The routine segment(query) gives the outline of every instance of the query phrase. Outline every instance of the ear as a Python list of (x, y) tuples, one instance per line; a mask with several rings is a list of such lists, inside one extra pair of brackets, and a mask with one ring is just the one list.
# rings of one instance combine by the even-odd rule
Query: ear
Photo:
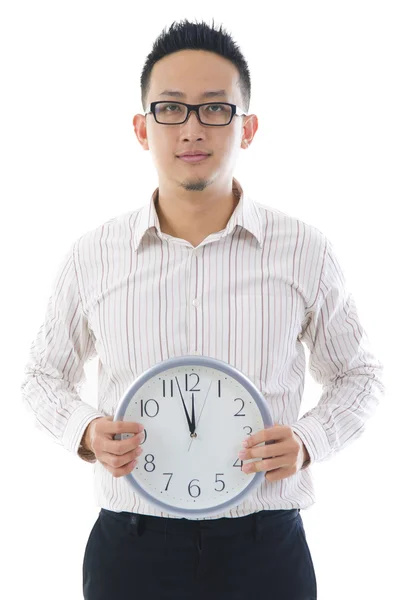
[[(246, 117), (243, 125), (242, 136), (242, 143), (244, 147), (248, 147), (252, 141), (255, 135), (258, 128), (258, 119), (255, 114), (251, 114)], [(246, 142), (246, 144), (243, 143)]]
[(149, 150), (149, 146), (147, 136), (146, 120), (145, 115), (140, 114), (136, 114), (133, 119), (133, 124), (135, 133), (138, 140), (144, 150)]

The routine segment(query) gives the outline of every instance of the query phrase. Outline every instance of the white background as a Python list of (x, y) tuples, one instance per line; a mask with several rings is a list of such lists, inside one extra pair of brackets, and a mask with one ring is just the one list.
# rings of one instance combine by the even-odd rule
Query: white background
[[(58, 266), (72, 243), (87, 231), (120, 214), (146, 205), (158, 183), (150, 153), (142, 151), (132, 127), (133, 114), (142, 113), (139, 78), (146, 57), (162, 28), (185, 17), (223, 24), (239, 45), (250, 67), (252, 82), (251, 112), (259, 117), (259, 129), (249, 151), (242, 151), (235, 173), (247, 193), (257, 201), (293, 215), (321, 229), (334, 244), (374, 351), (384, 364), (387, 395), (368, 425), (364, 436), (331, 460), (313, 465), (317, 500), (311, 509), (301, 512), (316, 572), (319, 600), (390, 598), (395, 587), (396, 494), (395, 408), (396, 334), (396, 212), (397, 96), (396, 89), (397, 23), (394, 2), (361, 0), (237, 3), (227, 1), (191, 3), (180, 2), (24, 1), (2, 2), (0, 17), (1, 94), (0, 101), (1, 202), (2, 428), (1, 534), (3, 557), (0, 595), (8, 600), (26, 598), (67, 600), (82, 598), (82, 561), (87, 540), (100, 508), (94, 504), (92, 466), (75, 457), (34, 427), (34, 419), (22, 403), (20, 388), (29, 348), (41, 325)], [(96, 358), (85, 368), (88, 380), (81, 397), (96, 407)], [(301, 415), (318, 402), (321, 390), (308, 373)]]

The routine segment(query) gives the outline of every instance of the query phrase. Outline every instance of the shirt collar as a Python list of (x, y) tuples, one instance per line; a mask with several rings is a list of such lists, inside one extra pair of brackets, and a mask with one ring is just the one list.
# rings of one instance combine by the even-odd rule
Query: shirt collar
[[(245, 194), (240, 183), (233, 177), (233, 188), (237, 189), (240, 195), (240, 199), (227, 224), (223, 232), (219, 237), (221, 238), (232, 233), (236, 226), (240, 226), (250, 232), (257, 240), (261, 248), (263, 244), (262, 225), (261, 218), (257, 206), (249, 196)], [(133, 242), (134, 251), (137, 250), (145, 234), (154, 227), (157, 231), (160, 239), (165, 239), (164, 235), (161, 231), (155, 203), (157, 202), (159, 188), (156, 188), (152, 195), (149, 203), (140, 209), (138, 211)]]

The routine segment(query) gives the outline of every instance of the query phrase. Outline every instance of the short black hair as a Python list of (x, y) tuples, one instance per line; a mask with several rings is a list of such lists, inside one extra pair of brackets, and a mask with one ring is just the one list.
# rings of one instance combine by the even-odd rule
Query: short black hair
[(229, 60), (237, 67), (240, 77), (238, 81), (242, 96), (244, 112), (248, 113), (251, 93), (251, 83), (248, 65), (239, 47), (227, 32), (223, 30), (221, 25), (219, 29), (214, 29), (214, 20), (211, 27), (204, 22), (194, 23), (186, 19), (178, 23), (174, 21), (167, 32), (165, 27), (153, 45), (152, 50), (146, 59), (141, 75), (141, 100), (144, 111), (147, 105), (147, 98), (149, 89), (151, 72), (155, 63), (165, 56), (184, 49), (205, 50), (215, 53)]

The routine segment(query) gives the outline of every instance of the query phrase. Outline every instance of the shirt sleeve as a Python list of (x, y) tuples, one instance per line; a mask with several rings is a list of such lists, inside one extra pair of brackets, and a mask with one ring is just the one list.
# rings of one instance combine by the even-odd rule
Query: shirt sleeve
[(48, 302), (43, 322), (36, 337), (31, 346), (28, 361), (24, 369), (24, 376), (21, 387), (23, 401), (27, 409), (34, 414), (36, 427), (50, 436), (54, 441), (88, 462), (96, 462), (94, 454), (79, 447), (85, 429), (93, 419), (106, 416), (89, 404), (83, 402), (79, 395), (80, 388), (86, 380), (84, 364), (96, 355), (94, 340), (82, 305), (75, 268), (74, 257), (74, 243), (63, 259), (56, 275), (53, 291)]
[(374, 413), (379, 402), (385, 393), (383, 378), (384, 365), (373, 354), (366, 334), (359, 320), (354, 299), (346, 288), (346, 281), (337, 256), (330, 241), (325, 237), (322, 269), (316, 297), (312, 305), (306, 308), (306, 315), (303, 331), (299, 337), (307, 346), (310, 352), (309, 361), (309, 371), (316, 382), (322, 384), (322, 394), (316, 407), (310, 410), (290, 427), (303, 441), (310, 457), (310, 463), (328, 459), (361, 436), (364, 431), (366, 422)]

